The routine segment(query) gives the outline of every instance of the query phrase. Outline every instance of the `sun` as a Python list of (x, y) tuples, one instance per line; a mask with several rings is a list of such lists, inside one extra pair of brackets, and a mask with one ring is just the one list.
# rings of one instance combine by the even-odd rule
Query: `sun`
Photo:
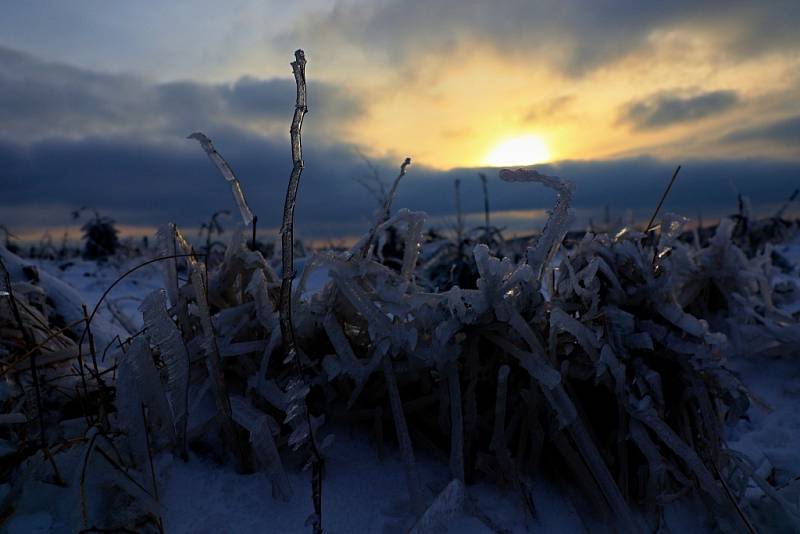
[(485, 157), (484, 161), (486, 165), (498, 167), (502, 166), (529, 165), (547, 162), (550, 157), (549, 149), (543, 139), (537, 135), (531, 134), (505, 139), (493, 147)]

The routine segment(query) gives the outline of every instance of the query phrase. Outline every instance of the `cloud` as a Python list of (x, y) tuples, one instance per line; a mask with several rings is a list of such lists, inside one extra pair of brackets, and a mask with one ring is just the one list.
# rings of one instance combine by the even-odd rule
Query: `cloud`
[(719, 90), (695, 94), (684, 94), (680, 91), (674, 91), (662, 92), (644, 99), (633, 101), (624, 106), (620, 115), (620, 122), (629, 124), (638, 130), (651, 130), (699, 120), (721, 114), (731, 109), (739, 102), (738, 92), (729, 90)]
[(309, 48), (348, 44), (391, 61), (414, 61), (421, 55), (446, 57), (449, 52), (459, 47), (470, 49), (487, 43), (499, 54), (528, 61), (534, 57), (570, 74), (579, 75), (651, 46), (652, 35), (677, 30), (690, 30), (694, 36), (702, 36), (730, 57), (742, 58), (769, 51), (797, 50), (798, 46), (795, 29), (800, 22), (800, 8), (795, 0), (756, 3), (743, 0), (644, 2), (629, 0), (595, 1), (591, 0), (548, 0), (533, 2), (526, 0), (491, 3), (480, 0), (444, 0), (433, 2), (422, 0), (389, 0), (381, 3), (355, 2), (341, 4), (302, 20), (293, 31), (279, 35), (273, 41), (285, 47), (287, 43), (305, 42)]
[(745, 128), (737, 130), (726, 135), (722, 139), (724, 141), (736, 143), (753, 141), (797, 147), (800, 143), (800, 115), (796, 115), (791, 117), (764, 125)]
[(551, 120), (569, 115), (570, 110), (577, 98), (573, 95), (563, 95), (539, 102), (533, 105), (528, 109), (523, 118), (523, 122), (536, 122), (540, 120)]
[[(68, 225), (70, 210), (84, 205), (94, 207), (125, 225), (153, 227), (171, 220), (188, 229), (195, 228), (216, 209), (236, 209), (228, 187), (196, 143), (186, 139), (171, 145), (137, 138), (91, 138), (50, 140), (24, 145), (0, 141), (0, 192), (0, 223), (12, 229)], [(368, 228), (376, 203), (355, 179), (370, 173), (353, 148), (345, 144), (324, 145), (310, 141), (303, 146), (307, 164), (301, 181), (296, 218), (299, 237), (329, 238), (358, 235)], [(782, 201), (794, 189), (800, 163), (762, 160), (688, 160), (663, 209), (693, 216), (700, 207), (706, 215), (734, 211), (737, 199), (728, 184), (733, 175), (743, 193), (750, 196), (756, 206)], [(607, 205), (615, 215), (632, 209), (640, 219), (648, 217), (671, 173), (673, 164), (646, 158), (605, 161), (574, 161), (536, 167), (542, 172), (568, 178), (576, 183), (575, 208), (581, 213), (600, 213)], [(481, 170), (489, 175), (490, 204), (493, 212), (514, 212), (552, 208), (553, 194), (536, 185), (500, 183), (495, 170), (470, 168), (438, 171), (414, 164), (401, 185), (395, 206), (425, 211), (440, 225), (454, 214), (453, 179), (462, 179), (462, 206), (467, 213), (483, 210), (481, 187), (477, 173)], [(219, 131), (213, 141), (238, 175), (249, 203), (259, 217), (261, 229), (277, 229), (291, 164), (288, 142), (284, 137), (268, 138), (233, 129)], [(376, 160), (375, 165), (387, 183), (396, 175), (400, 161)], [(512, 218), (507, 221), (511, 230), (531, 231), (540, 227), (540, 220)]]
[[(49, 63), (24, 53), (0, 47), (0, 120), (3, 124), (3, 136), (21, 143), (51, 138), (76, 138), (98, 136), (126, 136), (139, 135), (176, 137), (198, 129), (211, 132), (220, 128), (252, 129), (259, 125), (267, 131), (273, 126), (285, 129), (290, 121), (294, 103), (294, 80), (280, 78), (262, 79), (243, 77), (230, 84), (210, 84), (191, 81), (180, 81), (156, 84), (134, 76), (102, 73), (56, 63)], [(358, 102), (343, 89), (330, 83), (315, 81), (309, 90), (314, 104), (309, 119), (321, 135), (329, 127), (359, 117), (364, 111)]]

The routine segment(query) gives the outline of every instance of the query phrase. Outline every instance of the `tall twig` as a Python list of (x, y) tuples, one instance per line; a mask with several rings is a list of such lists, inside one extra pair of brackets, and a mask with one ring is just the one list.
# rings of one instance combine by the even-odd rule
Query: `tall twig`
[[(280, 327), (288, 361), (294, 362), (298, 380), (304, 381), (302, 369), (298, 356), (292, 320), (292, 282), (294, 278), (293, 257), (293, 221), (299, 182), (304, 166), (301, 135), (303, 119), (308, 110), (307, 105), (307, 92), (305, 71), (306, 61), (304, 51), (299, 49), (295, 51), (295, 61), (291, 63), (296, 84), (296, 105), (290, 130), (291, 148), (293, 164), (286, 195), (281, 230), (282, 262), (282, 279), (280, 291), (279, 314)], [(312, 471), (312, 494), (314, 509), (313, 530), (315, 534), (322, 534), (321, 494), (322, 490), (322, 459), (316, 443), (307, 403), (304, 398), (306, 422), (309, 428), (309, 435)]]
[(663, 193), (645, 229), (645, 233), (648, 233), (652, 228), (655, 220), (661, 208), (673, 185), (681, 168), (680, 164), (674, 172), (671, 179)]

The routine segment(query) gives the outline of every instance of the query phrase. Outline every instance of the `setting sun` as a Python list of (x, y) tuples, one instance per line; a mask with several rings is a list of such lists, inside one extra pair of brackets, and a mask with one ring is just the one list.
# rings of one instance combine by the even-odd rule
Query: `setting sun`
[(493, 166), (529, 165), (548, 161), (550, 156), (549, 150), (542, 138), (536, 135), (524, 135), (503, 140), (494, 147), (485, 157), (485, 164)]

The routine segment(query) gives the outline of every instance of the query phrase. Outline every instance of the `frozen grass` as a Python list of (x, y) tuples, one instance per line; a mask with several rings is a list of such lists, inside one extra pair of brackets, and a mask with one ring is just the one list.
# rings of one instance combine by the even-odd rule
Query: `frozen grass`
[[(710, 529), (798, 528), (797, 423), (785, 405), (796, 400), (795, 376), (800, 326), (790, 307), (796, 303), (796, 270), (777, 275), (771, 243), (796, 233), (795, 226), (780, 220), (750, 221), (744, 200), (738, 218), (723, 220), (713, 233), (681, 239), (685, 218), (665, 213), (656, 232), (641, 233), (632, 227), (567, 239), (573, 190), (569, 181), (528, 170), (501, 170), (500, 179), (519, 183), (521, 195), (543, 184), (557, 193), (554, 208), (542, 232), (518, 251), (489, 227), (488, 209), (484, 228), (473, 237), (459, 225), (456, 241), (424, 249), (424, 213), (392, 209), (392, 198), (411, 160), (406, 160), (373, 225), (350, 250), (320, 252), (302, 261), (302, 277), (295, 282), (293, 212), (303, 165), (300, 134), (306, 108), (305, 57), (299, 50), (293, 65), (298, 91), (291, 134), (293, 166), (283, 212), (281, 273), (247, 242), (248, 227), (233, 231), (221, 262), (209, 264), (172, 224), (157, 234), (164, 289), (152, 291), (142, 300), (143, 323), (120, 302), (89, 320), (79, 304), (83, 297), (0, 248), (11, 282), (0, 287), (5, 424), (0, 431), (7, 444), (10, 524), (74, 531), (121, 528), (136, 531), (349, 531), (428, 532), (441, 527), (470, 532), (609, 530), (639, 532), (678, 527), (689, 513)], [(254, 220), (233, 172), (205, 136), (195, 135), (231, 186), (245, 224)], [(734, 370), (747, 374), (766, 364), (794, 378), (775, 390), (781, 375), (763, 373), (750, 394)], [(129, 286), (146, 271), (134, 269), (122, 281)]]

